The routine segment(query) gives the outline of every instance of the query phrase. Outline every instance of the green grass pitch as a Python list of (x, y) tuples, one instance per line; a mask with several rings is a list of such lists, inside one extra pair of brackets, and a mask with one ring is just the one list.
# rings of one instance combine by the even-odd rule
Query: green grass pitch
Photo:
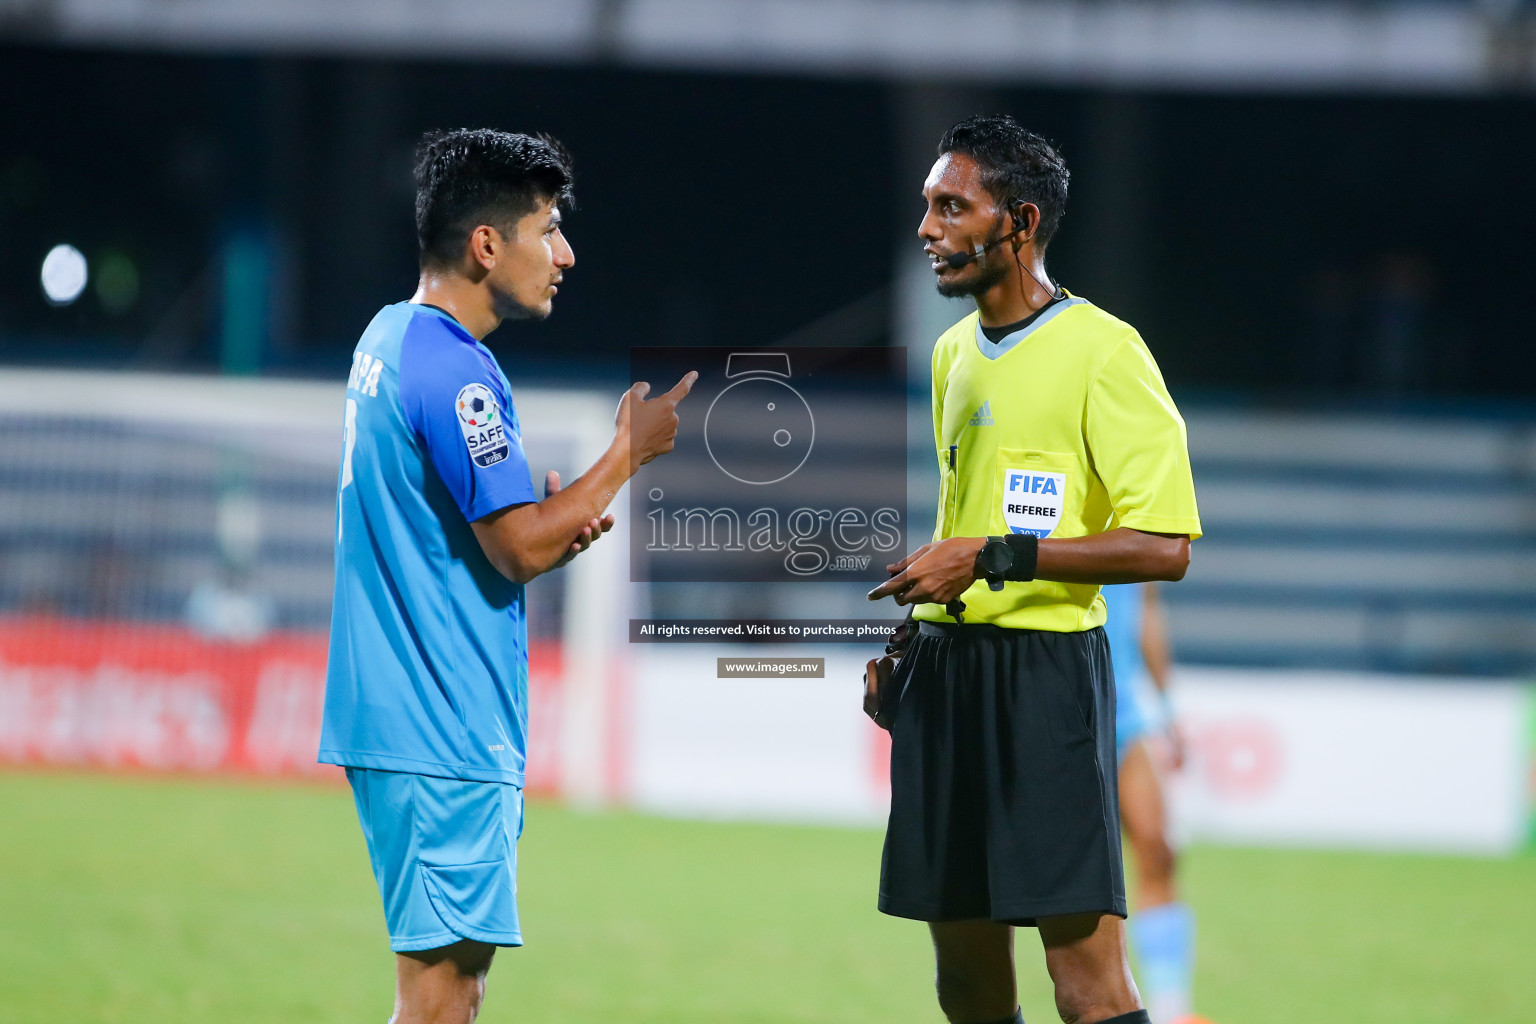
[[(392, 966), (363, 844), (345, 788), (22, 773), (0, 775), (0, 1024), (347, 1022), (385, 1023), (391, 1008)], [(502, 951), (492, 971), (483, 1022), (764, 1022), (939, 1022), (923, 926), (881, 917), (873, 908), (880, 839), (878, 831), (679, 822), (618, 813), (586, 814), (534, 803), (520, 850), (521, 905), (527, 948)], [(1219, 1024), (1439, 1024), (1455, 1020), (1516, 1024), (1536, 1017), (1536, 855), (1506, 860), (1198, 848), (1186, 856), (1187, 892), (1200, 917), (1199, 1008)], [(1019, 932), (1021, 997), (1028, 1021), (1043, 1024), (1056, 1020), (1034, 932)]]

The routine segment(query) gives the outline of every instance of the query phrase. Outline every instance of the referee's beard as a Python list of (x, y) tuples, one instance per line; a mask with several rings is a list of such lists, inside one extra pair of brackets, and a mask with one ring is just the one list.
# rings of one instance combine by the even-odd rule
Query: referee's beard
[[(1006, 279), (1010, 270), (1004, 258), (1004, 249), (997, 244), (1003, 236), (1004, 217), (1000, 212), (993, 221), (982, 244), (983, 249), (968, 266), (976, 268), (974, 274), (966, 274), (966, 268), (962, 268), (946, 280), (942, 270), (936, 283), (937, 292), (945, 298), (956, 298), (973, 296), (984, 293)], [(976, 249), (976, 240), (973, 234), (969, 239), (972, 250)]]
[(1007, 278), (1009, 269), (997, 250), (995, 249), (977, 258), (972, 265), (976, 268), (974, 274), (965, 274), (963, 270), (946, 280), (944, 276), (939, 276), (936, 285), (938, 293), (945, 298), (960, 298), (983, 294)]

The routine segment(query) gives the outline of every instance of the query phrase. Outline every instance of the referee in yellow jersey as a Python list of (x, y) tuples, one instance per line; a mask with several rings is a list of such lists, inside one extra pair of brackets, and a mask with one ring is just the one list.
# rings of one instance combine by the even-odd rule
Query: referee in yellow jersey
[(865, 709), (892, 733), (891, 810), (883, 857), (879, 907), (888, 914), (929, 922), (935, 951), (939, 1005), (952, 1024), (1019, 1022), (1012, 950), (1014, 926), (1038, 927), (1061, 1018), (1073, 1024), (1148, 1024), (1126, 962), (1123, 919), (1127, 913), (1118, 814), (1113, 673), (1103, 628), (1102, 584), (1181, 579), (1200, 528), (1183, 424), (1147, 346), (1132, 327), (1050, 282), (1043, 254), (1064, 213), (1069, 171), (1050, 143), (1006, 117), (979, 115), (949, 129), (922, 191), (928, 208), (919, 229), (943, 296), (971, 296), (977, 308), (938, 339), (933, 354), (933, 416), (941, 485), (935, 539), (890, 567), (892, 577), (869, 595), (914, 607), (886, 657), (868, 664)]

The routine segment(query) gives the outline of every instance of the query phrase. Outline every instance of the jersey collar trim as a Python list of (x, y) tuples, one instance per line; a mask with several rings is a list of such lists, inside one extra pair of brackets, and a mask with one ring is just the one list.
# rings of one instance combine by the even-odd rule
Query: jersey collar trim
[(1073, 306), (1087, 303), (1086, 299), (1070, 295), (1064, 300), (1059, 302), (1038, 319), (1019, 330), (1005, 336), (996, 343), (989, 341), (985, 336), (978, 316), (976, 321), (975, 332), (977, 347), (980, 353), (990, 360), (996, 360), (1024, 339), (1050, 322), (1062, 312)]
[(479, 344), (476, 340), (460, 322), (451, 314), (440, 307), (430, 304), (407, 301), (400, 304), (407, 307), (410, 312), (423, 311), (438, 319), (464, 340), (472, 344)]

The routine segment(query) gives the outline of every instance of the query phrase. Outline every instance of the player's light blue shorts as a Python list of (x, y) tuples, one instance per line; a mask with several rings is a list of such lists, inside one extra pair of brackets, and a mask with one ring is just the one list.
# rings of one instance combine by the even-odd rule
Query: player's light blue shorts
[(516, 903), (516, 845), (523, 825), (522, 790), (509, 784), (468, 781), (350, 767), (346, 769), (385, 910), (392, 951), (421, 951), (450, 945), (466, 938), (500, 946), (522, 946)]
[(1122, 759), (1133, 744), (1147, 735), (1163, 727), (1160, 713), (1152, 685), (1144, 671), (1125, 673), (1129, 678), (1122, 682), (1120, 673), (1116, 672), (1116, 732), (1117, 758)]

